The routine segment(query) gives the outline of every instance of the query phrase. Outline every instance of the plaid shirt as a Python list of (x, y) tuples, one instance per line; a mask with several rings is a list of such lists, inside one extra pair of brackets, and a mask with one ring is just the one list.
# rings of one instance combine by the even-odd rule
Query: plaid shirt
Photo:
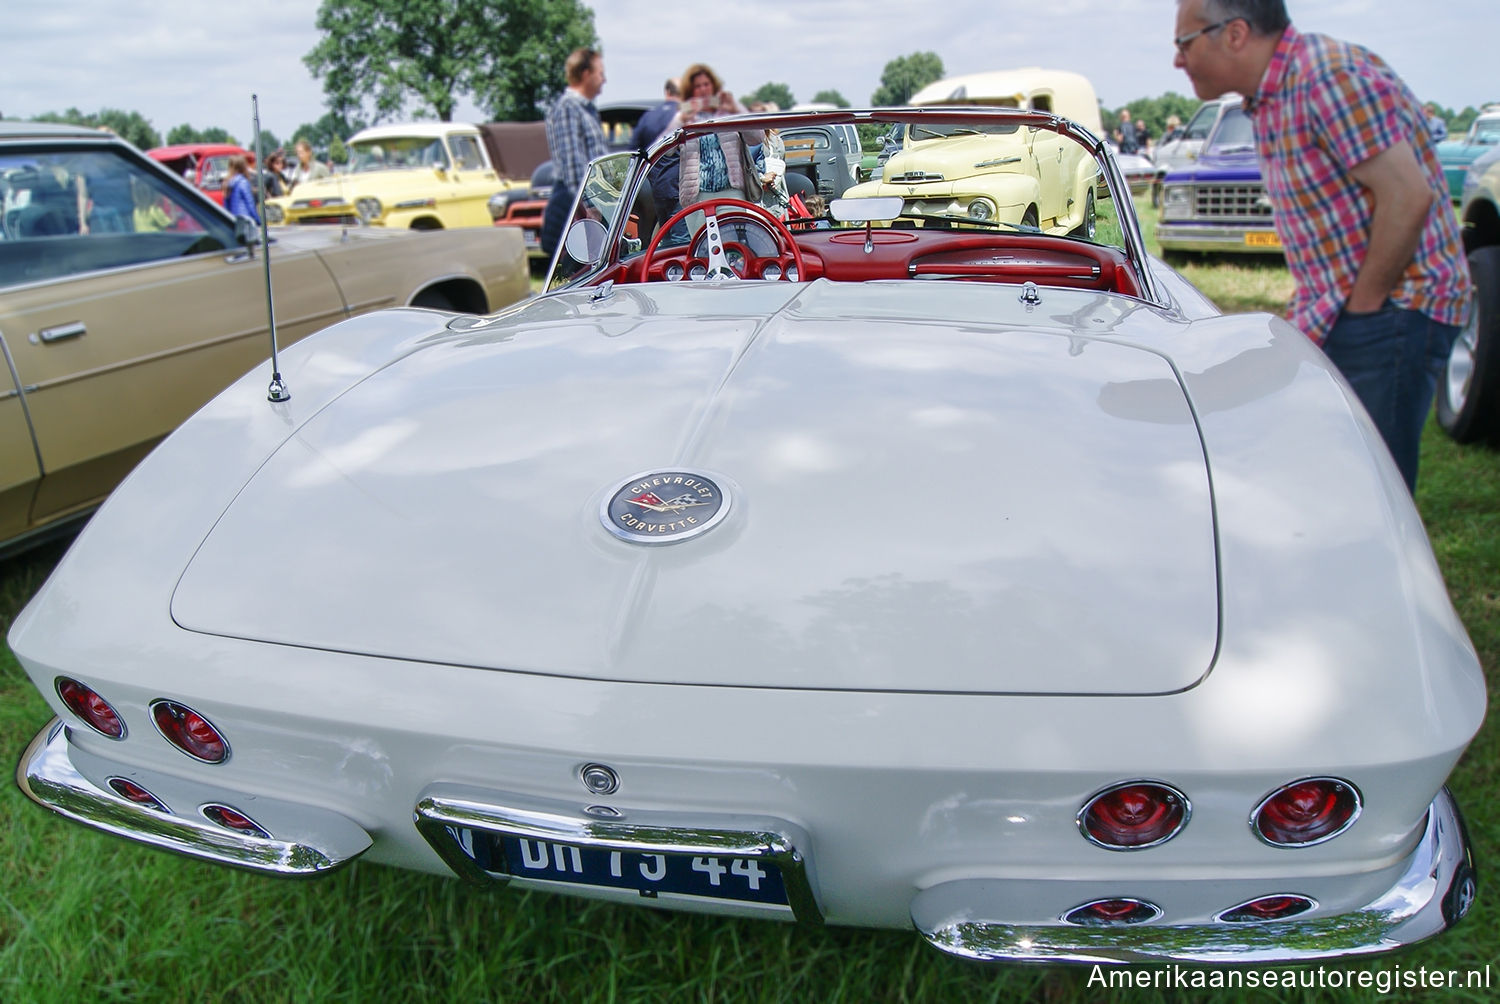
[(1420, 311), (1439, 323), (1463, 324), (1471, 297), (1471, 281), (1445, 179), (1431, 143), (1422, 108), (1408, 88), (1380, 58), (1364, 48), (1288, 27), (1277, 46), (1256, 94), (1246, 105), (1253, 115), (1258, 158), (1274, 214), (1274, 222), (1297, 287), (1289, 307), (1288, 320), (1321, 345), (1347, 301), (1367, 251), (1374, 206), (1373, 195), (1350, 174), (1350, 170), (1403, 140), (1409, 140), (1436, 196), (1416, 253), (1389, 298), (1399, 307)]
[(594, 105), (571, 89), (565, 89), (546, 115), (545, 129), (548, 146), (554, 162), (554, 183), (565, 185), (570, 192), (577, 193), (581, 187), (589, 161), (609, 152), (597, 111)]

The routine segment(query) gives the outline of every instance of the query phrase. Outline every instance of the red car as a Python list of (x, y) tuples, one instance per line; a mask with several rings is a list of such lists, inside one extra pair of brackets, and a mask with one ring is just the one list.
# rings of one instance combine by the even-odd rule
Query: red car
[(224, 185), (229, 159), (236, 155), (250, 157), (249, 152), (238, 145), (226, 143), (191, 143), (158, 147), (147, 151), (148, 156), (160, 162), (201, 190), (212, 200), (222, 206), (225, 198)]

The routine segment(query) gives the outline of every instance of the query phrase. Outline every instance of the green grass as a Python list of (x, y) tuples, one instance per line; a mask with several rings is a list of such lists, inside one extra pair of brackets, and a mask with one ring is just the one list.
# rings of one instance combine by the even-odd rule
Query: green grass
[[(978, 966), (943, 957), (910, 933), (806, 928), (669, 914), (539, 895), (475, 890), (458, 882), (361, 864), (323, 880), (305, 883), (271, 880), (170, 856), (83, 829), (41, 810), (8, 784), (0, 792), (0, 1001), (379, 1001), (412, 998), (436, 1001), (1093, 1001), (1110, 997), (1145, 1004), (1184, 996), (1149, 988), (1111, 995), (1089, 986), (1088, 969)], [(1500, 663), (1500, 452), (1456, 446), (1429, 426), (1418, 501), (1453, 597), (1491, 678), (1491, 694), (1500, 693), (1494, 674)], [(1354, 964), (1343, 969), (1477, 968), (1500, 961), (1500, 893), (1484, 884), (1474, 913), (1450, 934), (1389, 959)], [(1500, 852), (1500, 738), (1487, 724), (1453, 774), (1452, 786), (1466, 810), (1481, 872)], [(1279, 311), (1289, 287), (1284, 270), (1265, 262), (1223, 264), (1205, 260), (1182, 269), (1222, 304)], [(8, 768), (49, 714), (7, 648), (0, 647), (0, 751)], [(4, 630), (62, 553), (58, 546), (0, 565), (0, 630)], [(1365, 1001), (1372, 991), (1298, 991), (1278, 994), (1224, 993), (1228, 1000)], [(1443, 992), (1443, 999), (1485, 1001), (1484, 993)]]

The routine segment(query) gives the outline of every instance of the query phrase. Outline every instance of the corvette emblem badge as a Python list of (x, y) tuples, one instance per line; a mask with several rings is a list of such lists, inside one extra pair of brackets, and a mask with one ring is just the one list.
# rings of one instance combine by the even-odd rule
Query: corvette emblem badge
[(621, 484), (604, 498), (599, 516), (607, 529), (618, 538), (634, 543), (651, 544), (674, 543), (701, 535), (721, 522), (729, 513), (732, 501), (729, 492), (712, 476), (702, 471), (682, 469), (664, 469), (642, 473)]

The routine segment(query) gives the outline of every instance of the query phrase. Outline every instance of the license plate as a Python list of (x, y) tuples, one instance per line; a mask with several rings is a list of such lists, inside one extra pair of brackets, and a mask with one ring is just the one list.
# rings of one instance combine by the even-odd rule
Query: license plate
[(775, 863), (752, 857), (708, 856), (606, 849), (494, 834), (491, 847), (503, 853), (503, 861), (490, 861), (488, 870), (507, 872), (514, 879), (540, 880), (584, 886), (637, 891), (645, 899), (666, 894), (786, 906), (789, 902), (783, 878)]
[(1281, 247), (1279, 237), (1275, 231), (1266, 231), (1264, 232), (1249, 232), (1244, 235), (1244, 243), (1248, 246), (1271, 247)]

